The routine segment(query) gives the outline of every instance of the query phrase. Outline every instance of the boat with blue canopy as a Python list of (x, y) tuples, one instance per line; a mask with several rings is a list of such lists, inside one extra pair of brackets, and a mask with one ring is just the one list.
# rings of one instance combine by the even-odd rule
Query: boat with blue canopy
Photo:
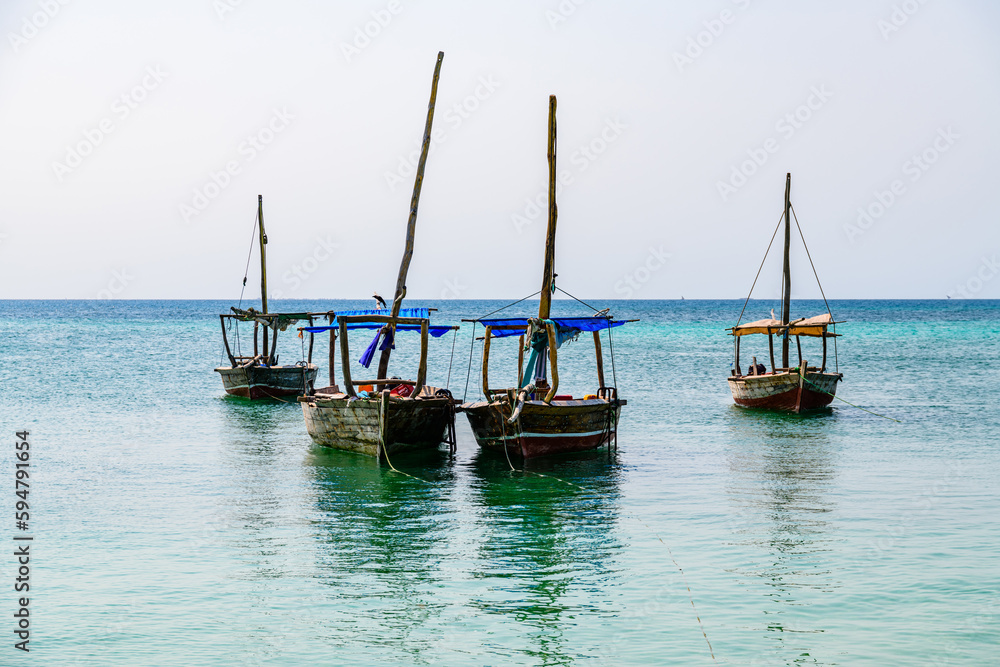
[[(633, 320), (615, 319), (602, 310), (589, 317), (551, 317), (551, 299), (555, 290), (555, 236), (557, 219), (556, 192), (556, 98), (551, 95), (549, 109), (549, 210), (542, 283), (537, 317), (499, 318), (488, 316), (465, 321), (484, 326), (481, 388), (485, 400), (463, 403), (458, 409), (466, 414), (480, 447), (526, 458), (590, 450), (617, 442), (617, 426), (621, 409), (628, 402), (619, 398), (614, 370), (613, 330)], [(559, 350), (567, 341), (576, 340), (586, 332), (592, 333), (595, 347), (596, 381), (595, 391), (579, 397), (559, 393)], [(518, 336), (517, 383), (516, 387), (496, 388), (490, 384), (489, 369), (491, 340)], [(601, 332), (607, 332), (612, 360), (612, 383), (605, 382)]]
[[(330, 333), (330, 385), (299, 396), (307, 431), (317, 444), (373, 456), (392, 465), (392, 456), (401, 451), (438, 448), (443, 442), (455, 450), (455, 401), (448, 389), (427, 385), (429, 338), (438, 338), (459, 327), (431, 325), (429, 308), (401, 308), (406, 292), (406, 278), (413, 251), (418, 205), (430, 140), (439, 75), (444, 53), (439, 53), (434, 72), (422, 146), (410, 205), (405, 248), (392, 304), (387, 309), (359, 310), (324, 313), (327, 325), (301, 327), (303, 334)], [(415, 378), (388, 377), (390, 356), (400, 334), (419, 334), (419, 360)], [(375, 331), (375, 335), (357, 363), (366, 369), (379, 357), (375, 378), (354, 379), (348, 332), (360, 330)], [(338, 386), (334, 371), (338, 337), (343, 387)]]

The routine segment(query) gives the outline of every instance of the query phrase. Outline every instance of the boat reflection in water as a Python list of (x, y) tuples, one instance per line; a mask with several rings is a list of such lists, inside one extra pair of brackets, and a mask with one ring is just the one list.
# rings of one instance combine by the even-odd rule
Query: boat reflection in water
[(827, 490), (833, 486), (837, 465), (829, 450), (830, 409), (805, 415), (771, 412), (747, 412), (734, 407), (729, 426), (737, 437), (730, 438), (725, 457), (729, 474), (726, 491), (732, 510), (731, 531), (741, 554), (759, 554), (754, 563), (742, 563), (733, 569), (749, 591), (755, 591), (767, 599), (766, 605), (749, 605), (755, 609), (763, 608), (764, 618), (740, 619), (746, 625), (762, 628), (760, 648), (765, 646), (776, 664), (794, 664), (807, 655), (810, 664), (824, 647), (820, 635), (828, 630), (820, 624), (822, 606), (831, 603), (829, 594), (840, 587), (834, 573), (839, 568), (834, 559), (835, 528), (829, 517), (836, 507)]
[(620, 472), (605, 452), (589, 452), (525, 461), (528, 472), (512, 471), (505, 456), (481, 449), (470, 462), (469, 499), (475, 510), (477, 540), (475, 578), (477, 587), (469, 603), (485, 626), (481, 628), (498, 648), (495, 655), (476, 656), (477, 662), (518, 661), (509, 655), (509, 646), (522, 646), (522, 654), (536, 664), (565, 664), (600, 653), (609, 638), (574, 632), (576, 626), (591, 627), (602, 622), (583, 622), (582, 616), (615, 617), (621, 612), (613, 601), (593, 592), (615, 587), (620, 574), (616, 562), (622, 546), (613, 527), (618, 521)]
[(340, 656), (348, 664), (422, 663), (437, 650), (449, 630), (442, 621), (450, 606), (441, 590), (450, 586), (448, 556), (458, 528), (454, 518), (454, 471), (446, 463), (450, 456), (446, 449), (402, 453), (391, 462), (406, 475), (386, 467), (374, 458), (315, 445), (303, 463), (312, 476), (312, 532), (311, 578), (324, 592), (310, 602), (310, 622), (326, 645), (342, 646), (349, 651)]

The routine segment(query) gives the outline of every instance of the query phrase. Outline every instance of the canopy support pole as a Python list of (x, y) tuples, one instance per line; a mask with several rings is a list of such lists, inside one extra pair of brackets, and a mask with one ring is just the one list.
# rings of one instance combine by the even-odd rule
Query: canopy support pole
[(416, 385), (413, 392), (414, 396), (420, 393), (426, 383), (427, 367), (429, 327), (429, 323), (426, 319), (421, 322), (421, 328), (420, 333), (421, 337), (420, 346), (420, 355)]
[[(335, 375), (336, 340), (336, 330), (332, 328), (329, 331), (329, 349), (328, 354), (329, 376), (329, 386), (333, 387), (336, 386)], [(332, 326), (332, 324), (334, 317), (333, 313), (327, 314), (328, 324)]]
[(774, 350), (773, 334), (771, 332), (769, 327), (768, 331), (768, 335), (769, 349), (771, 368), (772, 374), (776, 373)]
[(523, 369), (524, 355), (525, 335), (521, 334), (519, 338), (518, 366), (517, 387), (520, 388), (523, 384)]
[(742, 373), (740, 366), (740, 352), (741, 336), (736, 336), (735, 365), (735, 374), (741, 377)]
[(485, 331), (484, 344), (482, 358), (482, 367), (481, 371), (482, 385), (482, 390), (486, 400), (490, 401), (488, 377), (488, 364), (492, 333), (492, 326), (486, 326)]
[(356, 394), (351, 379), (348, 338), (347, 333), (347, 324), (344, 318), (338, 318), (340, 331), (340, 343), (342, 370), (345, 385), (344, 390), (348, 396), (356, 396)]
[(272, 320), (271, 325), (273, 332), (271, 349), (271, 353), (269, 357), (267, 357), (269, 366), (275, 365), (277, 360), (276, 346), (278, 331), (279, 331), (276, 320)]
[(602, 348), (599, 331), (594, 330), (593, 335), (595, 344), (596, 362), (598, 376), (599, 388), (604, 388), (605, 385)]
[(559, 382), (557, 363), (557, 338), (555, 324), (550, 322), (545, 324), (548, 336), (549, 350), (549, 357), (551, 368), (551, 386), (543, 401), (547, 404), (550, 404), (554, 397), (557, 391)]
[(220, 322), (222, 329), (223, 340), (225, 348), (226, 353), (231, 362), (231, 366), (235, 368), (236, 366), (235, 358), (231, 352), (230, 346), (227, 338), (225, 324), (225, 317), (222, 315), (220, 315)]
[[(314, 333), (310, 331), (309, 336), (309, 343), (308, 350), (307, 363), (312, 364), (312, 359), (314, 344)], [(309, 320), (310, 327), (314, 326), (313, 325), (313, 319), (310, 315)]]

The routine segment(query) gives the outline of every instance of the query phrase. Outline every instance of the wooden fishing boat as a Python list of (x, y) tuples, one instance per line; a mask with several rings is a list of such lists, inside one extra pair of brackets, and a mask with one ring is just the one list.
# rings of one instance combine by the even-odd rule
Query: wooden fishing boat
[[(549, 210), (542, 282), (538, 315), (534, 318), (481, 318), (468, 321), (485, 326), (482, 368), (482, 390), (486, 400), (462, 404), (459, 409), (467, 415), (477, 441), (482, 448), (516, 455), (526, 459), (547, 455), (591, 450), (616, 441), (618, 421), (621, 409), (627, 402), (618, 397), (617, 386), (605, 384), (600, 332), (626, 323), (607, 316), (603, 310), (593, 317), (551, 317), (551, 297), (555, 290), (556, 174), (556, 97), (551, 95), (549, 102), (548, 162), (549, 166)], [(577, 337), (584, 332), (592, 332), (595, 345), (597, 387), (595, 393), (578, 398), (559, 394), (558, 350), (564, 341)], [(498, 389), (490, 386), (488, 373), (491, 339), (519, 335), (518, 387)], [(530, 351), (526, 370), (523, 354)], [(551, 384), (547, 375), (551, 369)]]
[[(226, 393), (251, 399), (270, 398), (299, 395), (313, 386), (317, 375), (318, 367), (311, 363), (312, 344), (308, 359), (293, 365), (279, 365), (277, 349), (278, 333), (301, 320), (313, 321), (308, 313), (268, 313), (266, 273), (266, 250), (267, 238), (264, 227), (262, 196), (258, 195), (257, 230), (259, 241), (261, 272), (261, 311), (232, 307), (231, 312), (220, 315), (224, 347), (231, 366), (214, 369), (221, 375)], [(240, 322), (253, 323), (253, 355), (243, 355), (238, 330)], [(227, 324), (235, 327), (237, 350), (234, 355), (227, 331)]]
[[(394, 300), (388, 312), (380, 310), (330, 313), (328, 326), (303, 328), (311, 333), (330, 331), (330, 386), (309, 392), (299, 398), (308, 432), (316, 443), (330, 447), (367, 454), (391, 462), (391, 455), (405, 450), (437, 448), (443, 442), (454, 448), (455, 401), (448, 390), (426, 385), (428, 339), (456, 329), (452, 326), (430, 326), (429, 309), (400, 309), (406, 290), (406, 278), (413, 251), (418, 204), (430, 141), (439, 75), (444, 53), (439, 53), (434, 72), (423, 141), (410, 208), (405, 249), (398, 276)], [(351, 329), (374, 329), (378, 333), (363, 358), (370, 364), (380, 337), (384, 336), (376, 379), (356, 380), (352, 379), (348, 334)], [(420, 332), (420, 356), (415, 380), (388, 378), (388, 367), (397, 332)], [(336, 384), (334, 373), (334, 352), (338, 335), (344, 386), (342, 391)]]
[[(744, 407), (799, 412), (828, 406), (835, 398), (837, 386), (842, 379), (834, 348), (835, 369), (832, 373), (827, 369), (828, 353), (828, 340), (838, 338), (835, 322), (827, 302), (827, 313), (808, 318), (790, 319), (791, 274), (789, 257), (791, 237), (790, 218), (795, 217), (790, 196), (791, 174), (787, 174), (784, 212), (775, 231), (784, 223), (782, 319), (767, 319), (741, 324), (742, 316), (746, 309), (746, 302), (736, 325), (728, 330), (735, 340), (735, 359), (728, 381), (735, 403)], [(767, 335), (770, 360), (770, 371), (753, 356), (748, 373), (744, 374), (741, 367), (741, 339), (747, 335)], [(822, 339), (822, 360), (819, 366), (810, 366), (803, 356), (801, 337)], [(798, 355), (798, 365), (792, 368), (789, 363), (789, 345), (794, 336)], [(775, 336), (781, 340), (781, 366), (776, 365), (774, 348)], [(796, 218), (796, 224), (804, 245), (805, 241)]]

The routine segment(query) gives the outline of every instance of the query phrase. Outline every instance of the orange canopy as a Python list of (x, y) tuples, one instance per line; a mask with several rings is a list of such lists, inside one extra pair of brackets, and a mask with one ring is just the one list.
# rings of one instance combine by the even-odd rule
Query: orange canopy
[[(800, 318), (791, 322), (787, 326), (789, 335), (800, 336), (828, 337), (836, 334), (827, 333), (827, 327), (835, 322), (829, 312), (810, 318)], [(731, 335), (741, 336), (751, 334), (760, 334), (783, 333), (787, 327), (781, 321), (774, 319), (764, 319), (753, 322), (742, 324), (730, 330)]]

